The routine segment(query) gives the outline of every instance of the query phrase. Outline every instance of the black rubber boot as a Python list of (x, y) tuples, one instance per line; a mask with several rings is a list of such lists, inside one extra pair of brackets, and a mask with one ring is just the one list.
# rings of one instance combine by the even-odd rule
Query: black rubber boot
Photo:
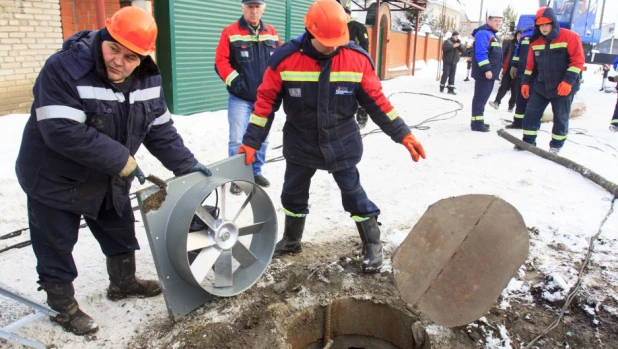
[(380, 240), (380, 232), (376, 217), (371, 217), (371, 218), (362, 222), (356, 222), (357, 228), (362, 241), (363, 241), (363, 259), (362, 268), (364, 273), (378, 273), (383, 262), (382, 244)]
[(302, 252), (302, 245), (301, 241), (304, 229), (306, 217), (294, 217), (286, 215), (284, 233), (283, 237), (276, 245), (273, 257), (280, 257), (284, 255), (293, 255)]
[(505, 126), (506, 129), (523, 129), (523, 125), (522, 119), (514, 119), (514, 121), (510, 124)]
[(490, 126), (482, 121), (473, 121), (471, 125), (471, 129), (472, 131), (485, 132), (489, 132), (490, 130)]
[(448, 88), (448, 94), (455, 95), (457, 95), (457, 93), (456, 93), (454, 88)]
[(59, 283), (41, 282), (41, 287), (47, 294), (47, 302), (51, 309), (57, 311), (59, 315), (49, 318), (54, 322), (58, 323), (67, 331), (77, 335), (82, 335), (91, 334), (97, 332), (99, 328), (92, 318), (81, 310), (74, 296), (75, 294), (72, 283)]
[(107, 267), (110, 283), (107, 293), (107, 298), (114, 301), (130, 297), (135, 297), (142, 298), (155, 296), (161, 293), (162, 291), (158, 282), (153, 280), (141, 280), (135, 276), (135, 256), (134, 251), (126, 254), (107, 258)]

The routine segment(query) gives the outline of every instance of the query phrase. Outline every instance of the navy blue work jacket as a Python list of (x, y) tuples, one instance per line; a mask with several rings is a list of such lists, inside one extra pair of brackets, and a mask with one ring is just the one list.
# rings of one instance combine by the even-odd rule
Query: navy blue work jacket
[(113, 206), (119, 213), (127, 202), (132, 178), (120, 178), (119, 174), (126, 164), (130, 155), (134, 155), (142, 143), (167, 168), (177, 175), (185, 172), (197, 163), (193, 155), (184, 145), (181, 136), (177, 133), (163, 97), (161, 76), (157, 67), (150, 57), (146, 57), (132, 74), (130, 90), (125, 94), (108, 80), (101, 52), (101, 39), (98, 31), (81, 31), (67, 40), (60, 51), (49, 57), (36, 80), (33, 90), (34, 98), (30, 117), (25, 126), (22, 142), (16, 165), (17, 179), (27, 195), (49, 206), (95, 218), (107, 196), (106, 206)]

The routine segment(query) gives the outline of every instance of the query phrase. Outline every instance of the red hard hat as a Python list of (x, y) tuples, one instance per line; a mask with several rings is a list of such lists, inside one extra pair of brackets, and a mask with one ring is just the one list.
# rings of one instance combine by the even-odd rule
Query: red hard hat
[(304, 19), (304, 24), (307, 29), (322, 45), (330, 47), (341, 46), (346, 44), (350, 41), (347, 23), (347, 16), (342, 6), (336, 0), (316, 0), (310, 7)]
[(120, 8), (111, 18), (106, 19), (106, 28), (110, 35), (117, 41), (128, 49), (139, 55), (144, 56), (151, 54), (155, 49), (155, 44), (158, 32), (158, 29), (155, 20), (152, 15), (142, 8), (131, 6)]

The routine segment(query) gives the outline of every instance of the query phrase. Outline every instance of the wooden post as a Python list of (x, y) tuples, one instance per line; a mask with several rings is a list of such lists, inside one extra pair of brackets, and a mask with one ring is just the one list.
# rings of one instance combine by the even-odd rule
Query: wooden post
[(417, 9), (416, 14), (415, 28), (414, 43), (413, 59), (412, 66), (412, 76), (416, 75), (415, 74), (415, 67), (417, 48), (418, 35), (419, 25), (419, 19), (420, 11), (418, 10)]
[[(376, 10), (375, 19), (374, 30), (372, 34), (374, 38), (372, 43), (374, 55), (373, 59), (376, 65), (377, 65), (378, 60), (379, 48), (380, 43), (378, 42), (379, 40), (380, 22), (380, 0), (376, 0), (376, 5), (375, 12)], [(379, 77), (381, 72), (377, 72), (377, 74)]]
[(536, 147), (520, 140), (503, 129), (497, 131), (498, 135), (520, 148), (546, 159), (552, 161), (576, 172), (600, 186), (616, 197), (618, 197), (618, 185), (606, 179), (598, 174), (583, 166), (568, 159)]
[(428, 45), (430, 37), (430, 33), (425, 33), (425, 39), (424, 56), (424, 60), (426, 64), (428, 61)]

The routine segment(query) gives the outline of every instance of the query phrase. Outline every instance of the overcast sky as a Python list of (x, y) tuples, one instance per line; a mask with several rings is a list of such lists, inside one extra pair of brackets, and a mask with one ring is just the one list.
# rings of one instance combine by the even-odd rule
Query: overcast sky
[[(534, 14), (539, 7), (539, 0), (483, 0), (484, 8), (487, 9), (494, 6), (498, 9), (501, 10), (511, 4), (518, 14)], [(605, 23), (613, 22), (618, 24), (618, 0), (606, 0), (605, 13), (603, 21)], [(481, 0), (461, 0), (459, 1), (465, 5), (467, 14), (470, 20), (477, 21), (479, 18)], [(600, 10), (603, 0), (599, 0), (599, 8)]]

